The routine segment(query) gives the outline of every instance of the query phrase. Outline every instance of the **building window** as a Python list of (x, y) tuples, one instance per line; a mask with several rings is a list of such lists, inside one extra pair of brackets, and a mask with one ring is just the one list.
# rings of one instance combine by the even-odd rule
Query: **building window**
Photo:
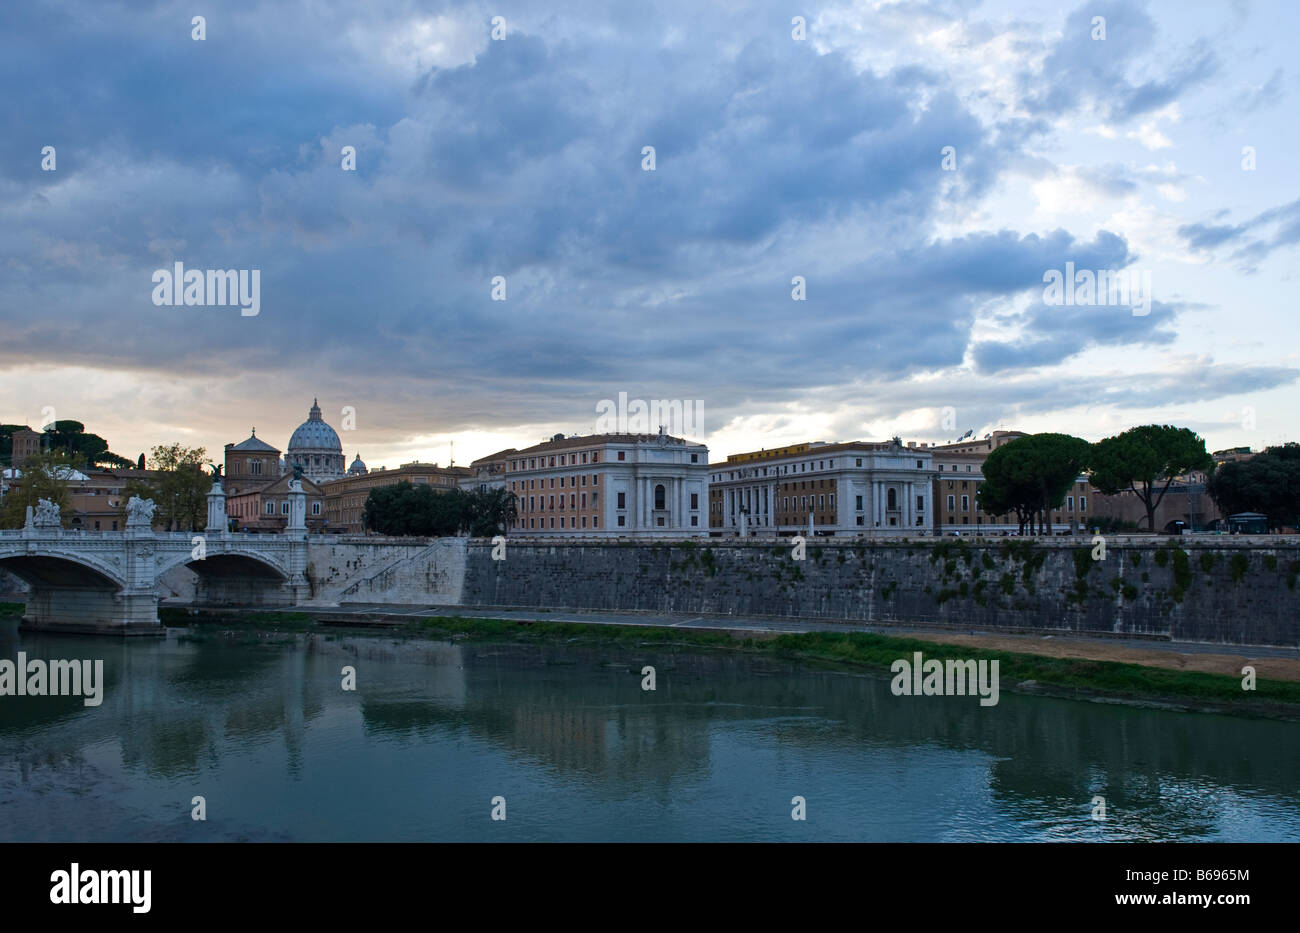
[(654, 495), (654, 508), (658, 510), (666, 509), (666, 490), (663, 484), (659, 484), (655, 486)]
[(586, 464), (587, 462), (587, 454), (588, 453), (584, 452), (581, 455), (581, 463)]
[(697, 528), (698, 524), (698, 516), (691, 516), (691, 525)]
[(566, 484), (566, 477), (561, 476), (559, 479), (560, 488), (564, 488)]
[(1079, 496), (1079, 511), (1086, 511), (1086, 496)]
[(565, 528), (565, 517), (561, 516), (563, 517), (560, 517), (560, 528), (563, 529)]
[(918, 511), (924, 511), (924, 496), (916, 496), (916, 507)]
[(856, 523), (860, 526), (864, 525), (864, 516), (859, 514), (856, 518)]
[(617, 508), (622, 509), (626, 508), (626, 493), (621, 491), (617, 493)]
[(831, 508), (835, 508), (835, 495), (833, 492), (829, 497), (829, 504)]
[(965, 495), (962, 495), (961, 500), (962, 503), (961, 508), (963, 512), (968, 511), (969, 503), (969, 496)]
[(592, 452), (592, 464), (599, 462), (599, 452)]
[(819, 498), (819, 507), (824, 509), (826, 504), (826, 498), (823, 493)]
[(289, 513), (289, 502), (286, 500), (281, 503), (281, 514), (288, 515)]
[(555, 457), (552, 456), (549, 461), (549, 466), (553, 467), (557, 464), (556, 463)]
[(569, 508), (572, 509), (576, 507), (576, 494), (570, 494), (569, 504)]
[(922, 469), (923, 467), (923, 461), (921, 460), (916, 460), (916, 468), (918, 469)]
[(690, 508), (693, 510), (698, 510), (698, 493), (691, 493), (690, 500)]
[(863, 502), (863, 496), (857, 495), (855, 498), (855, 507), (856, 511), (862, 511), (864, 507)]
[(587, 527), (587, 519), (584, 515), (584, 517), (582, 517), (582, 527), (585, 528)]
[(591, 474), (591, 485), (595, 486), (599, 484), (599, 474)]
[(950, 494), (947, 497), (947, 508), (951, 513), (955, 508), (955, 499), (954, 495)]
[(691, 453), (691, 463), (698, 463), (698, 453)]
[(599, 516), (593, 516), (592, 520), (593, 524), (593, 528), (599, 528)]
[(1074, 496), (1067, 496), (1067, 510), (1073, 513), (1074, 509)]
[(588, 475), (584, 474), (581, 477), (581, 484), (582, 486), (586, 486), (587, 482), (587, 476)]
[(260, 475), (262, 471), (262, 464), (261, 460), (255, 460), (249, 461), (250, 473), (254, 475)]
[(617, 460), (621, 461), (625, 460), (625, 452), (620, 450), (617, 454)]
[(887, 509), (893, 511), (897, 509), (897, 496), (896, 489), (890, 487), (887, 492)]
[(581, 497), (581, 507), (585, 509), (587, 505), (587, 494), (582, 492)]
[(320, 501), (312, 501), (312, 516), (319, 516), (321, 513), (321, 505)]
[(625, 526), (625, 516), (619, 515), (617, 518), (617, 526), (621, 527)]
[(860, 458), (856, 458), (856, 464), (857, 468), (862, 466), (862, 459)]

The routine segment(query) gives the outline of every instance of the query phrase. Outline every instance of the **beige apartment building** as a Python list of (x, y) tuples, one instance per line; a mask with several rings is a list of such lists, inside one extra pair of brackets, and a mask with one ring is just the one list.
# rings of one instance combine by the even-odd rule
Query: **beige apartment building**
[(506, 462), (505, 487), (517, 497), (517, 517), (512, 531), (524, 535), (654, 537), (707, 534), (708, 447), (661, 432), (657, 434), (603, 434), (569, 437), (557, 434), (546, 442), (511, 453)]
[[(226, 495), (226, 514), (234, 521), (236, 530), (243, 532), (282, 534), (289, 522), (292, 507), (289, 485), (294, 477), (290, 474), (277, 477), (269, 484), (244, 489), (233, 495)], [(302, 489), (306, 496), (306, 526), (310, 533), (322, 533), (326, 531), (324, 508), (325, 497), (321, 487), (304, 476), (301, 481)]]
[(470, 474), (459, 479), (460, 489), (467, 491), (487, 492), (505, 487), (507, 467), (510, 456), (518, 452), (514, 448), (509, 448), (472, 461), (468, 469)]
[[(993, 450), (1027, 434), (1017, 431), (996, 431), (984, 438), (930, 447), (937, 472), (934, 481), (935, 521), (934, 532), (941, 535), (989, 534), (998, 535), (1019, 531), (1016, 514), (990, 515), (978, 508), (976, 494), (983, 479), (982, 464)], [(1080, 533), (1086, 530), (1090, 507), (1095, 509), (1097, 497), (1085, 476), (1080, 475), (1060, 506), (1050, 517), (1053, 533), (1065, 531)]]
[(25, 427), (11, 434), (12, 452), (9, 465), (14, 468), (20, 468), (26, 460), (39, 455), (41, 451), (41, 434), (29, 428)]
[(932, 522), (931, 514), (933, 465), (930, 451), (923, 446), (896, 442), (827, 442), (816, 441), (728, 456), (727, 460), (709, 465), (709, 531), (712, 536), (796, 535), (810, 533), (826, 536), (871, 536), (929, 532)]

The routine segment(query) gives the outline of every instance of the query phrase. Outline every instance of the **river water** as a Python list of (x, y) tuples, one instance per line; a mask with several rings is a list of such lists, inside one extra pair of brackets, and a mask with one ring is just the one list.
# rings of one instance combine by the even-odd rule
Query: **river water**
[[(365, 634), (288, 634), (171, 629), (166, 639), (121, 641), (19, 634), (13, 622), (0, 623), (0, 659), (103, 658), (106, 684), (102, 705), (87, 708), (80, 697), (0, 697), (0, 841), (826, 840), (831, 841), (1300, 840), (1300, 727), (1294, 724), (1003, 694), (997, 706), (983, 708), (975, 697), (894, 697), (885, 677), (811, 669), (768, 657), (688, 649), (439, 642)], [(657, 690), (643, 690), (641, 669), (654, 665)], [(343, 690), (343, 667), (356, 669), (356, 690)], [(195, 796), (205, 800), (206, 821), (192, 819)], [(794, 797), (803, 797), (806, 820), (792, 819)], [(1096, 796), (1105, 798), (1105, 821), (1092, 818)]]

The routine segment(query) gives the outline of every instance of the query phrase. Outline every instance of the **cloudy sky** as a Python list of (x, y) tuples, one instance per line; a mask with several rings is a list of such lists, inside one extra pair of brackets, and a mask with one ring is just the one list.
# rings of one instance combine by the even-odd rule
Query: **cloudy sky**
[[(0, 6), (0, 422), (41, 423), (44, 409), (84, 422), (127, 457), (174, 439), (216, 452), (251, 429), (282, 448), (316, 396), (335, 428), (346, 405), (357, 412), (343, 445), (373, 465), (417, 459), (459, 462), (556, 433), (592, 432), (601, 399), (699, 399), (713, 456), (803, 440), (904, 439), (944, 442), (967, 430), (1063, 430), (1092, 440), (1152, 420), (1190, 426), (1216, 448), (1297, 440), (1300, 322), (1294, 299), (1300, 255), (1300, 186), (1297, 182), (1300, 5), (1284, 0), (1137, 2), (653, 2), (150, 2), (48, 1)], [(155, 269), (260, 269), (261, 311), (153, 304)], [(1044, 275), (1067, 265), (1150, 279), (1150, 309), (1045, 302)], [(506, 301), (492, 300), (493, 277), (504, 276)], [(343, 147), (355, 147), (355, 172), (343, 169)]]

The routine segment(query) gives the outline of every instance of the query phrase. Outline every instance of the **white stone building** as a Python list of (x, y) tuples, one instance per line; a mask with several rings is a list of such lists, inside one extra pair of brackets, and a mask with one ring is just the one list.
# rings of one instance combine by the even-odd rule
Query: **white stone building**
[(512, 533), (522, 535), (664, 537), (707, 534), (708, 447), (661, 432), (657, 434), (604, 434), (574, 437), (555, 436), (549, 441), (508, 454), (504, 485), (517, 496), (518, 510)]
[(880, 536), (933, 533), (932, 484), (936, 474), (930, 449), (896, 441), (885, 442), (809, 443), (730, 456), (726, 461), (710, 465), (709, 530), (715, 536), (816, 534), (826, 536)]

